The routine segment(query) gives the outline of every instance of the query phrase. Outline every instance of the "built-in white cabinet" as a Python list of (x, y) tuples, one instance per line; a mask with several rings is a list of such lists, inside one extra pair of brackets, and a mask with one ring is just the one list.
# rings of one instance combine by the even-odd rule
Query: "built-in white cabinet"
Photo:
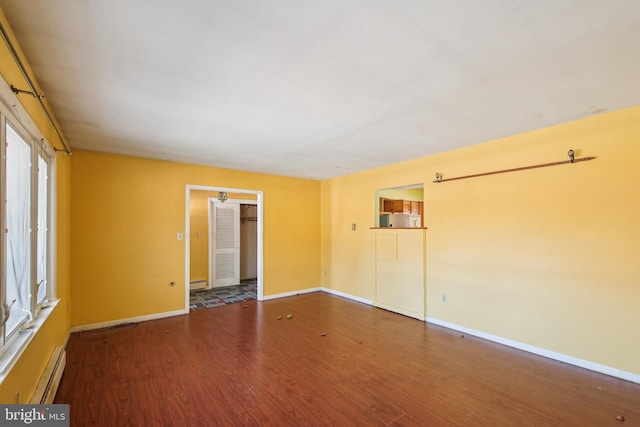
[(374, 301), (375, 306), (422, 320), (425, 320), (425, 279), (426, 229), (389, 229), (375, 229), (376, 279)]

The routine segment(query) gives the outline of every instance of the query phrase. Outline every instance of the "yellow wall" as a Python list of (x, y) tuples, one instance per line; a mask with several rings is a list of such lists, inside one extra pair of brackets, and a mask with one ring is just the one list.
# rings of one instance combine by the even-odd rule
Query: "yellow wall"
[[(640, 155), (640, 106), (402, 163), (324, 181), (322, 185), (322, 254), (323, 286), (368, 299), (373, 299), (374, 267), (373, 232), (366, 228), (374, 223), (374, 191), (424, 181), (425, 224), (427, 228), (427, 316), (629, 372), (640, 373), (640, 342), (634, 339), (640, 320), (640, 270), (637, 265), (640, 252), (640, 169), (636, 163)], [(436, 172), (444, 173), (444, 178), (568, 159), (566, 153), (572, 147), (579, 157), (597, 156), (593, 161), (436, 184), (432, 183)], [(441, 302), (442, 293), (447, 293), (448, 303)], [(357, 231), (351, 231), (350, 223), (358, 223)]]
[[(320, 183), (316, 181), (237, 171), (84, 151), (74, 151), (72, 166), (73, 217), (72, 230), (72, 301), (72, 325), (84, 325), (184, 309), (185, 275), (185, 240), (177, 241), (177, 234), (185, 229), (185, 185), (192, 184), (264, 191), (264, 296), (319, 286), (320, 279)], [(177, 286), (169, 287), (172, 280)]]
[[(56, 158), (57, 205), (56, 209), (57, 221), (55, 225), (57, 236), (57, 254), (56, 279), (59, 303), (50, 316), (26, 349), (23, 355), (0, 385), (0, 403), (16, 403), (16, 392), (19, 392), (19, 403), (28, 402), (54, 348), (63, 344), (68, 334), (70, 318), (70, 203), (71, 199), (70, 186), (70, 157), (57, 153)], [(44, 136), (50, 143), (61, 149), (62, 145), (34, 97), (21, 96), (17, 99), (25, 108)], [(22, 88), (28, 87), (4, 42), (0, 42), (0, 74), (7, 83)], [(5, 28), (10, 31), (6, 18), (0, 8), (0, 20)], [(21, 53), (22, 63), (28, 64)], [(19, 48), (14, 38), (14, 45)]]

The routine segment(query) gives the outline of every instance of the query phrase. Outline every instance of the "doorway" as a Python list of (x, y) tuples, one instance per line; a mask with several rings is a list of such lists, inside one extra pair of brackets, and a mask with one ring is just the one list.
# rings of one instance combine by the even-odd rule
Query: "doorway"
[[(257, 283), (257, 223), (258, 219), (257, 208), (257, 201), (250, 199), (229, 199), (222, 202), (212, 196), (208, 200), (208, 229), (210, 233), (208, 237), (208, 279), (206, 289), (236, 285), (243, 281), (253, 280), (253, 283)], [(192, 271), (191, 279), (193, 284), (194, 275)]]
[[(264, 300), (263, 278), (263, 192), (256, 190), (209, 186), (187, 184), (185, 195), (186, 204), (185, 215), (185, 312), (188, 312), (190, 307), (190, 284), (192, 277), (192, 260), (191, 247), (192, 239), (201, 239), (205, 237), (209, 240), (200, 230), (195, 230), (192, 234), (191, 213), (192, 197), (198, 197), (198, 192), (225, 192), (231, 196), (227, 202), (238, 204), (241, 208), (244, 205), (250, 205), (255, 216), (252, 216), (251, 219), (256, 229), (255, 237), (255, 264), (254, 268), (256, 292), (256, 298), (260, 301)], [(214, 282), (209, 278), (203, 281), (202, 287), (210, 287)]]

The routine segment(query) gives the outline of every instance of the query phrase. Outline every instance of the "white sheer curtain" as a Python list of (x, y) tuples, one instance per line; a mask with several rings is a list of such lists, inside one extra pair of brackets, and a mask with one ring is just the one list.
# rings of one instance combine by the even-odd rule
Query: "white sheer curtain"
[(6, 324), (6, 336), (10, 335), (30, 314), (31, 252), (31, 160), (32, 148), (24, 139), (9, 126), (7, 126), (6, 167), (6, 224), (7, 224), (5, 261), (6, 271), (6, 289), (5, 300), (11, 307), (10, 316)]

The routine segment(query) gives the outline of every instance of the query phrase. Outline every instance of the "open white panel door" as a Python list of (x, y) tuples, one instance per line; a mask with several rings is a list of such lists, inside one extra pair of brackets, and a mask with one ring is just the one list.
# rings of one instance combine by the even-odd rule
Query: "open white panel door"
[(235, 285), (240, 283), (240, 252), (239, 248), (240, 224), (240, 205), (237, 203), (223, 203), (213, 202), (211, 212), (211, 229), (214, 235), (209, 239), (212, 243), (210, 277), (210, 282), (212, 287), (218, 287)]

